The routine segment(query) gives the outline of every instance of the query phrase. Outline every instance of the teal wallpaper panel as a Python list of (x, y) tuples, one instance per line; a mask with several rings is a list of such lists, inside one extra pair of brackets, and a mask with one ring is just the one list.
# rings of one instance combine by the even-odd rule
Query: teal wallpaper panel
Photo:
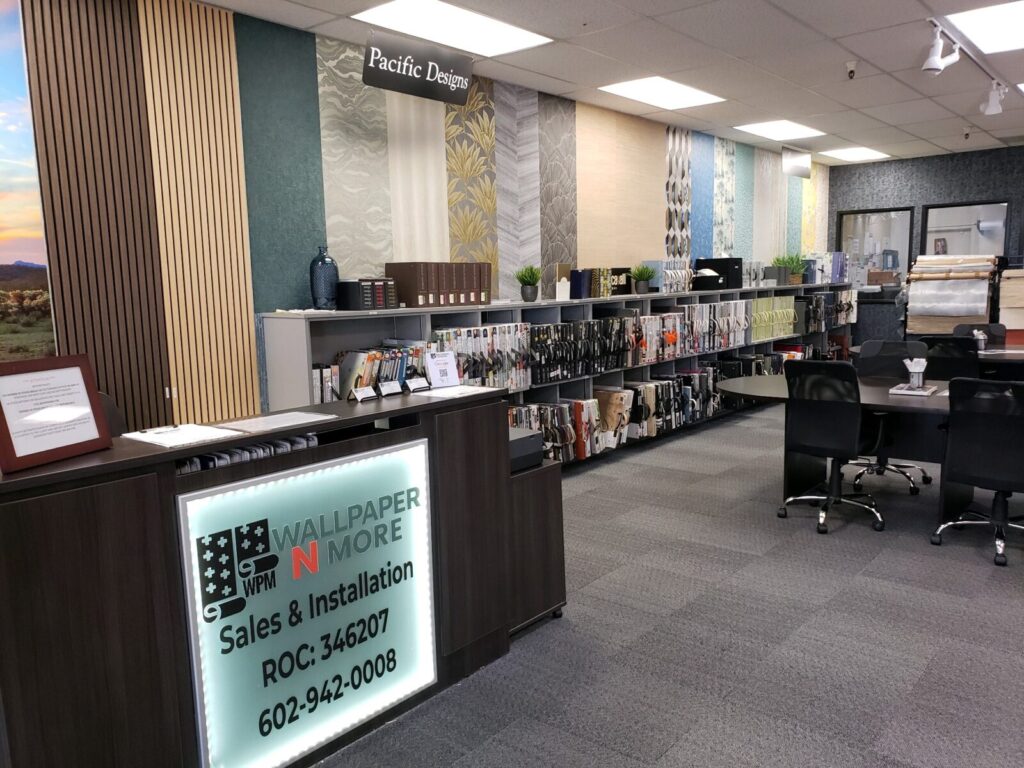
[(753, 259), (753, 222), (754, 200), (754, 148), (749, 145), (738, 143), (735, 146), (735, 193), (734, 216), (734, 242), (733, 257), (748, 259)]
[(715, 257), (733, 256), (735, 233), (735, 188), (736, 184), (735, 165), (737, 143), (729, 140), (716, 137), (714, 151), (714, 213), (713, 252)]
[(326, 239), (318, 98), (316, 41), (313, 35), (235, 13), (234, 20), (236, 36), (254, 302), (256, 313), (282, 308), (310, 307), (308, 265)]
[(787, 197), (786, 254), (802, 253), (802, 231), (803, 209), (802, 203), (803, 179), (799, 177), (791, 176), (787, 177), (788, 184)]

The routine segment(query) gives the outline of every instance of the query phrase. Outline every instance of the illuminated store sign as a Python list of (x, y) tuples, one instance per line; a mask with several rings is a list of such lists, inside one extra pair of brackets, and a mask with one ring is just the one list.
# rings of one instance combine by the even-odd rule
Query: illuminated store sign
[(363, 70), (363, 81), (366, 85), (459, 105), (465, 105), (468, 99), (473, 61), (471, 57), (433, 45), (373, 29), (366, 45)]
[(203, 765), (219, 768), (272, 768), (287, 764), (435, 683), (436, 677), (427, 445), (420, 441), (180, 496), (178, 501), (188, 593), (193, 663)]

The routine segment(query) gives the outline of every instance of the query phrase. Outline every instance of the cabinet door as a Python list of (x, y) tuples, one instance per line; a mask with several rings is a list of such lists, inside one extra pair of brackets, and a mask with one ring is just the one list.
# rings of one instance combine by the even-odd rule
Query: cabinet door
[(195, 763), (194, 726), (176, 529), (169, 500), (156, 473), (0, 504), (0, 687), (11, 766), (178, 767)]
[(510, 534), (508, 540), (508, 555), (510, 574), (509, 627), (514, 630), (564, 605), (566, 600), (565, 563), (561, 481), (561, 465), (556, 462), (547, 462), (542, 466), (512, 475), (511, 486)]
[(440, 559), (441, 654), (449, 655), (507, 625), (507, 565), (505, 544), (508, 527), (509, 471), (507, 404), (500, 402), (437, 415), (433, 477), (438, 487), (436, 516)]

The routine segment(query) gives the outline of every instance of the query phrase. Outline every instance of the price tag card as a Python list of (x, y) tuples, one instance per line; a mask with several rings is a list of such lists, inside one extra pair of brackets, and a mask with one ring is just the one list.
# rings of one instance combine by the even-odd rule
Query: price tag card
[(401, 384), (397, 381), (390, 381), (386, 382), (381, 382), (378, 386), (380, 394), (383, 397), (394, 395), (399, 395), (403, 393)]
[(427, 373), (432, 387), (440, 388), (458, 385), (460, 380), (454, 351), (444, 352), (427, 352), (426, 359)]
[(372, 387), (355, 387), (352, 391), (354, 397), (360, 403), (366, 400), (375, 399), (377, 398), (377, 391)]
[(405, 380), (405, 387), (410, 392), (414, 392), (431, 388), (426, 379), (422, 377), (413, 377)]

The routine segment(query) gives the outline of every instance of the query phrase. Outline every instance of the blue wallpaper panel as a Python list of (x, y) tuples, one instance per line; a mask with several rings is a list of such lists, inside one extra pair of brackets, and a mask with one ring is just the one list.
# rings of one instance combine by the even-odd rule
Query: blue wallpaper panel
[(715, 140), (713, 136), (693, 131), (690, 163), (692, 186), (691, 235), (691, 251), (693, 259), (713, 257), (714, 236), (713, 232), (715, 172), (714, 166), (715, 154)]
[(787, 178), (787, 205), (786, 254), (801, 253), (802, 245), (802, 231), (803, 209), (802, 203), (803, 179), (799, 177), (791, 176)]
[(735, 169), (734, 240), (733, 257), (748, 259), (753, 259), (753, 221), (754, 199), (754, 148), (749, 145), (737, 143), (735, 153)]

